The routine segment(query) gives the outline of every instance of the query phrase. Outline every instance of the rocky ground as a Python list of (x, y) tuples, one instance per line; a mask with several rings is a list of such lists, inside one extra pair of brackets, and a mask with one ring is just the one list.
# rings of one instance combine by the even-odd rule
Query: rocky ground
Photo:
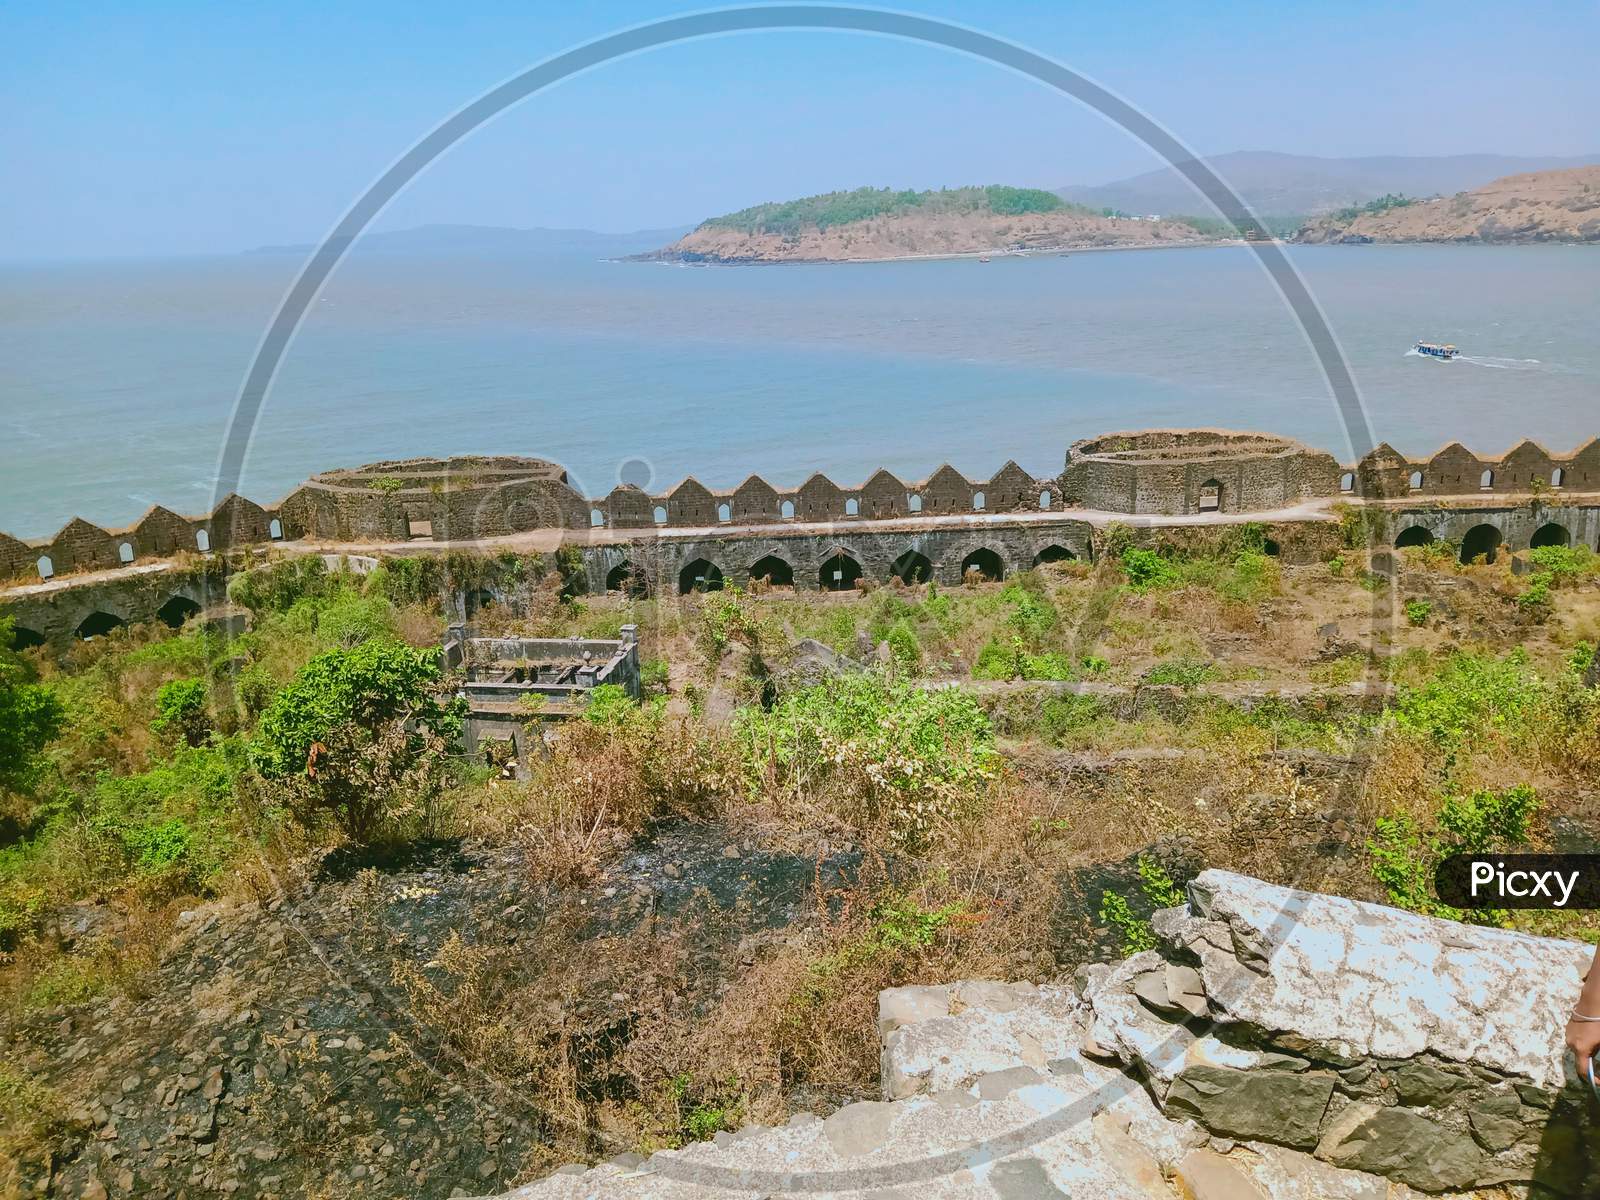
[[(39, 1013), (8, 1033), (0, 1053), (64, 1097), (69, 1125), (55, 1161), (23, 1163), (17, 1195), (206, 1197), (377, 1196), (442, 1197), (490, 1192), (514, 1182), (541, 1142), (545, 1114), (457, 1062), (437, 1030), (417, 1028), (395, 964), (408, 964), (449, 989), (441, 961), (453, 934), (537, 975), (551, 946), (602, 946), (610, 937), (659, 925), (663, 938), (687, 936), (680, 1002), (704, 1002), (757, 941), (812, 918), (813, 883), (833, 881), (853, 863), (853, 851), (825, 849), (809, 857), (764, 853), (713, 826), (668, 829), (648, 845), (626, 847), (602, 876), (557, 907), (536, 901), (520, 852), (442, 843), (369, 871), (358, 861), (331, 859), (266, 903), (215, 903), (181, 914), (179, 934), (141, 996)], [(544, 1029), (518, 1031), (529, 1038), (565, 1029), (597, 1090), (607, 1087), (608, 1043), (638, 998), (611, 990), (598, 970), (591, 991), (552, 997)]]
[(1594, 1196), (1600, 1154), (1584, 1093), (1561, 1060), (1559, 1028), (1592, 952), (1586, 945), (1475, 928), (1210, 871), (1193, 881), (1189, 903), (1156, 918), (1158, 947), (1047, 986), (982, 981), (890, 989), (879, 997), (883, 1099), (850, 1105), (823, 1118), (803, 1113), (780, 1129), (753, 1126), (683, 1150), (624, 1156), (590, 1169), (574, 1164), (514, 1194), (521, 1200), (668, 1200), (720, 1190), (747, 1197), (780, 1194), (1004, 1200), (1061, 1196), (1122, 1200), (1415, 1200), (1426, 1194), (1481, 1198)]

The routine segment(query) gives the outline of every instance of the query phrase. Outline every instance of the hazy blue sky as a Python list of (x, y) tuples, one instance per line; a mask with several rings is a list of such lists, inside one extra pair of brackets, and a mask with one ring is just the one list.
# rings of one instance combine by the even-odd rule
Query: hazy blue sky
[[(263, 6), (154, 0), (129, 5), (37, 0), (0, 6), (0, 149), (7, 181), (0, 193), (0, 258), (222, 251), (318, 238), (362, 189), (423, 131), (486, 88), (545, 56), (621, 26), (692, 9), (668, 3), (433, 3), (285, 0)], [(624, 229), (680, 224), (763, 200), (865, 184), (925, 187), (987, 181), (1046, 186), (1103, 181), (1155, 166), (1144, 149), (1066, 100), (993, 68), (935, 49), (856, 35), (769, 33), (680, 45), (605, 66), (522, 105), (440, 161), (383, 218), (383, 228), (438, 221)], [(1057, 57), (1129, 97), (1203, 152), (1265, 148), (1326, 155), (1466, 153), (1579, 154), (1600, 150), (1592, 115), (1600, 108), (1593, 58), (1600, 8), (1588, 2), (1502, 4), (1452, 3), (1085, 3), (923, 0), (914, 10), (976, 26)]]

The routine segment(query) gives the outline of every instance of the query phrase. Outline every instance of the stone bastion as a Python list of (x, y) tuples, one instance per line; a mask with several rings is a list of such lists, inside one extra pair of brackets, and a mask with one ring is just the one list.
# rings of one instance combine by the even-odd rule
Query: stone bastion
[(1104, 511), (1172, 515), (1268, 510), (1291, 507), (1305, 500), (1340, 494), (1342, 469), (1333, 456), (1287, 438), (1268, 434), (1201, 429), (1111, 433), (1076, 442), (1068, 451), (1061, 483), (1066, 502)]
[(387, 461), (316, 474), (279, 506), (280, 517), (298, 536), (343, 541), (391, 541), (425, 538), (444, 540), (490, 537), (539, 528), (561, 528), (588, 524), (588, 506), (569, 485), (563, 467), (539, 458), (508, 456), (460, 456)]

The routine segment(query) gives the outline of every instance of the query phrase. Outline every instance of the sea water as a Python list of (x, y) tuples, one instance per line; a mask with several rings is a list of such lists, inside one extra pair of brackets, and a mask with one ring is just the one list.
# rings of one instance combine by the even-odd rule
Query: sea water
[[(1037, 475), (1056, 473), (1072, 440), (1108, 430), (1162, 426), (1215, 426), (1287, 433), (1346, 457), (1350, 440), (1302, 331), (1248, 248), (1230, 247), (868, 264), (688, 267), (556, 255), (495, 258), (355, 254), (336, 272), (288, 353), (249, 441), (241, 493), (270, 504), (315, 471), (385, 458), (456, 453), (518, 453), (558, 460), (582, 492), (602, 495), (623, 475), (661, 491), (690, 474), (711, 487), (734, 486), (753, 471), (788, 486), (819, 470), (850, 486), (881, 465), (912, 480), (946, 462), (982, 478), (1012, 458)], [(129, 522), (153, 502), (190, 514), (208, 510), (239, 384), (299, 261), (289, 256), (244, 255), (159, 262), (0, 266), (0, 531), (45, 536), (76, 514), (106, 525)], [(1291, 248), (1289, 254), (1323, 309), (1359, 385), (1374, 437), (1421, 456), (1454, 439), (1490, 455), (1531, 436), (1559, 453), (1600, 432), (1600, 251), (1590, 247), (1335, 246)], [(1444, 363), (1408, 352), (1417, 339), (1456, 343), (1463, 357)]]

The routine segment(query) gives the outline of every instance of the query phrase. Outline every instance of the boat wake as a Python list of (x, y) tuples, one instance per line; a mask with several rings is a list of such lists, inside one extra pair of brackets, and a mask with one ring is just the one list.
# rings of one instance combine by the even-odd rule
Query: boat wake
[(1489, 356), (1458, 355), (1458, 361), (1491, 369), (1514, 370), (1541, 370), (1546, 368), (1539, 359)]
[(1551, 369), (1539, 359), (1459, 354), (1449, 359), (1424, 354), (1414, 348), (1405, 352), (1407, 357), (1428, 358), (1443, 365), (1447, 365), (1453, 362), (1492, 369), (1532, 371), (1546, 370)]

